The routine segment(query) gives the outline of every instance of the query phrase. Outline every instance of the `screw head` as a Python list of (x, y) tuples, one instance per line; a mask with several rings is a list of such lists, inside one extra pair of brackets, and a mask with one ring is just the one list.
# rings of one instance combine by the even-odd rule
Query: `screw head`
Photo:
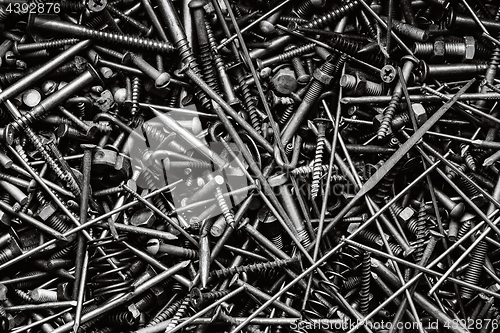
[(383, 82), (388, 83), (392, 83), (394, 80), (396, 76), (396, 70), (393, 66), (388, 64), (389, 65), (385, 65), (381, 70), (380, 75)]
[(166, 88), (169, 84), (171, 80), (171, 76), (167, 73), (163, 72), (165, 73), (161, 73), (155, 80), (155, 87), (158, 89), (162, 89)]
[(203, 301), (203, 295), (200, 289), (196, 287), (195, 286), (192, 290), (191, 288), (190, 296), (190, 300), (193, 306), (195, 307), (199, 307)]
[(87, 3), (87, 8), (92, 12), (99, 12), (105, 9), (105, 8), (107, 4), (107, 0), (89, 0)]
[(0, 136), (3, 142), (7, 144), (7, 145), (11, 145), (13, 143), (14, 139), (14, 131), (11, 124), (7, 124), (4, 128), (0, 129)]

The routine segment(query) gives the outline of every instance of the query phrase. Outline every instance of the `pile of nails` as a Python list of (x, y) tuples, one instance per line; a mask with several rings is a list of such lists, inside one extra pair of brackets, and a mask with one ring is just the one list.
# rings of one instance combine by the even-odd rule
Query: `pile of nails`
[(251, 0), (29, 0), (0, 2), (0, 332), (170, 332), (420, 332), (497, 332), (500, 326), (500, 137), (500, 82), (496, 75), (500, 59), (500, 6), (495, 0)]

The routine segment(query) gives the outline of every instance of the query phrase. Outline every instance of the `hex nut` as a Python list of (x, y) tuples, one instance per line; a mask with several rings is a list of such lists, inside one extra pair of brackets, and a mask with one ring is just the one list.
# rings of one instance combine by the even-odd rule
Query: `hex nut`
[(474, 37), (470, 36), (466, 36), (464, 37), (465, 47), (465, 54), (464, 58), (465, 60), (469, 60), (474, 59), (475, 53), (476, 45)]
[(416, 213), (414, 209), (410, 207), (405, 207), (398, 215), (398, 216), (402, 221), (406, 223), (408, 222), (414, 217)]
[(427, 116), (426, 111), (424, 107), (421, 103), (413, 103), (412, 106), (413, 111), (418, 125), (420, 126), (424, 124), (427, 120)]
[(440, 60), (444, 58), (445, 54), (445, 43), (444, 38), (437, 38), (434, 43), (432, 58), (435, 60)]

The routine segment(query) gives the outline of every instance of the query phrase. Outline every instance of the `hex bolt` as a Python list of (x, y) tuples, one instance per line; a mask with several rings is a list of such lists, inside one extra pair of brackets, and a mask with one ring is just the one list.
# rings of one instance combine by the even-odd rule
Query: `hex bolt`
[(342, 75), (339, 83), (341, 87), (355, 95), (362, 95), (381, 96), (383, 91), (381, 84), (366, 80), (361, 79), (357, 73), (355, 76), (347, 74)]

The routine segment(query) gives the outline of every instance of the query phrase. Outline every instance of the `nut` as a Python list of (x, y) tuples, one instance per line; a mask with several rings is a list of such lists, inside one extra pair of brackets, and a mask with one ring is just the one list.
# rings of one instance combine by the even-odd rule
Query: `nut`
[(466, 60), (470, 60), (474, 59), (475, 54), (476, 46), (475, 38), (471, 36), (466, 36), (464, 37), (465, 47), (465, 54), (464, 59)]

